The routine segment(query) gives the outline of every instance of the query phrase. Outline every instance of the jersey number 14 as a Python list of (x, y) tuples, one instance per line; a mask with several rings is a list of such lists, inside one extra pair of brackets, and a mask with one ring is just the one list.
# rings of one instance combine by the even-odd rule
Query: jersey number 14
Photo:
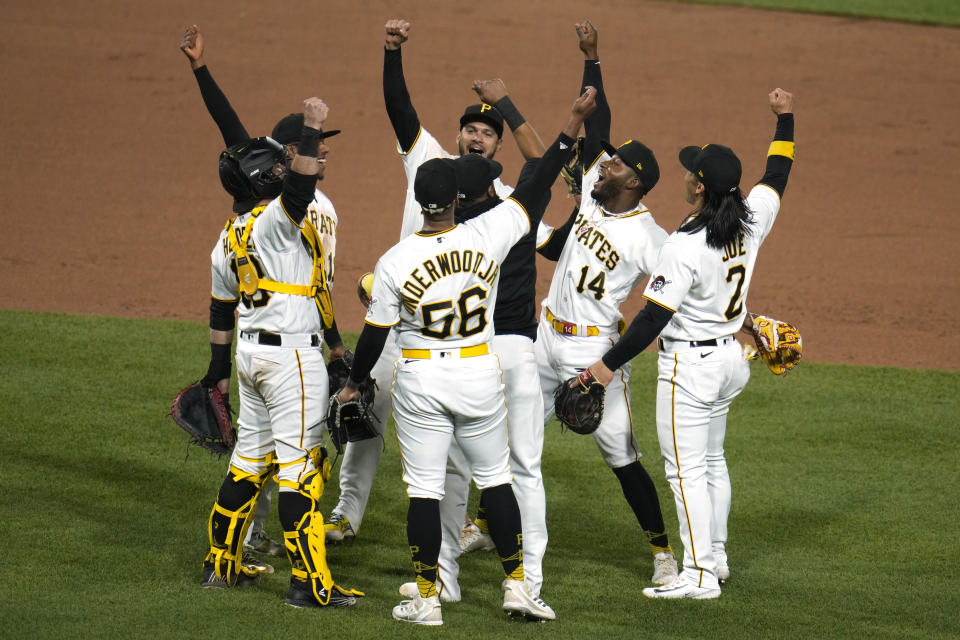
[(584, 265), (581, 270), (581, 275), (576, 289), (578, 293), (584, 293), (585, 289), (591, 290), (596, 300), (601, 300), (605, 292), (605, 272), (602, 270), (587, 283), (589, 265)]

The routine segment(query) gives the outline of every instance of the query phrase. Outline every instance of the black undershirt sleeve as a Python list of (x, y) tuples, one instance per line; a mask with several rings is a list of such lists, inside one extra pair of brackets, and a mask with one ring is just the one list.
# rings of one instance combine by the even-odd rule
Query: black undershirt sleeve
[(334, 317), (331, 327), (324, 329), (323, 333), (324, 337), (324, 341), (329, 348), (332, 349), (342, 346), (343, 342), (336, 323), (336, 319)]
[(208, 111), (221, 132), (226, 147), (246, 141), (250, 137), (231, 105), (212, 77), (207, 67), (204, 66), (194, 70), (194, 74), (200, 89), (203, 100)]
[(226, 301), (215, 298), (211, 298), (211, 302), (209, 312), (209, 325), (211, 329), (222, 331), (229, 331), (234, 329), (236, 324), (235, 311), (239, 303), (239, 299), (234, 301)]
[(281, 196), (281, 203), (288, 216), (299, 226), (307, 214), (307, 208), (314, 197), (315, 187), (317, 178), (315, 174), (309, 175), (300, 174), (294, 171), (289, 171), (285, 177)]
[(603, 363), (613, 372), (628, 362), (646, 348), (661, 332), (673, 316), (673, 312), (652, 302), (648, 301), (645, 307), (637, 314), (627, 330), (614, 346), (610, 348), (602, 358)]
[(602, 83), (600, 64), (598, 60), (585, 60), (581, 94), (587, 86), (594, 86), (597, 90), (596, 101), (596, 109), (586, 120), (584, 124), (585, 136), (584, 147), (582, 151), (583, 162), (585, 171), (593, 163), (602, 152), (601, 140), (609, 140), (612, 116)]
[(537, 203), (556, 180), (562, 167), (572, 152), (573, 139), (561, 132), (556, 139), (545, 152), (542, 158), (528, 160), (527, 163), (536, 162), (537, 166), (530, 179), (519, 182), (510, 197), (520, 203), (530, 215), (530, 221), (531, 229), (538, 225), (544, 214), (544, 210), (536, 207)]
[(372, 370), (380, 356), (390, 332), (390, 327), (381, 327), (365, 324), (357, 342), (353, 365), (350, 374), (350, 379), (358, 384), (364, 380)]
[(402, 151), (407, 152), (411, 148), (419, 133), (421, 125), (407, 89), (403, 73), (401, 49), (393, 50), (384, 49), (383, 88), (384, 97), (387, 113)]
[[(782, 198), (794, 160), (785, 156), (779, 155), (770, 155), (767, 159), (765, 173), (758, 183), (766, 185), (774, 189)], [(776, 131), (773, 140), (790, 142), (794, 142), (794, 119), (792, 113), (778, 115)]]
[(559, 227), (555, 228), (548, 241), (537, 250), (542, 256), (552, 261), (557, 261), (561, 254), (567, 238), (574, 225), (579, 213), (579, 208), (575, 207), (571, 213), (567, 221)]

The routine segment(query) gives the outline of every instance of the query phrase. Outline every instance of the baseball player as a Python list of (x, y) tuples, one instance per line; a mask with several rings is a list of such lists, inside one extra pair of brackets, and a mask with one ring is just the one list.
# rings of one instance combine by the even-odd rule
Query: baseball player
[[(393, 126), (408, 181), (408, 187), (400, 238), (410, 235), (422, 226), (423, 216), (414, 196), (413, 183), (417, 168), (428, 159), (436, 157), (453, 157), (422, 127), (407, 90), (402, 69), (401, 46), (409, 38), (410, 22), (394, 18), (385, 24), (383, 88), (387, 112)], [(501, 80), (476, 82), (475, 91), (493, 101), (469, 106), (461, 118), (457, 141), (459, 154), (476, 153), (492, 159), (501, 146), (504, 120), (510, 128), (524, 157), (528, 159), (542, 156), (544, 147), (540, 137), (514, 106)], [(377, 440), (349, 443), (339, 474), (341, 489), (340, 499), (327, 524), (327, 539), (336, 541), (355, 534), (362, 518), (382, 449)], [(469, 477), (462, 464), (462, 457), (454, 451), (454, 457), (461, 465), (451, 464), (458, 477), (450, 480), (444, 510), (449, 504), (453, 512), (465, 508), (469, 489)], [(444, 536), (444, 567), (455, 571), (462, 515)], [(388, 379), (382, 372), (392, 372), (393, 362), (399, 357), (394, 344), (386, 347), (372, 375), (378, 380)], [(531, 461), (535, 454), (537, 463), (529, 462), (522, 466), (537, 476), (527, 484), (539, 484), (539, 452), (532, 451), (527, 456)], [(444, 598), (460, 598), (455, 574), (443, 576), (450, 587), (444, 591)], [(373, 409), (377, 416), (388, 414), (387, 394), (378, 392)], [(522, 403), (539, 402), (530, 391), (518, 395), (517, 408), (522, 409)], [(512, 190), (497, 178), (494, 183), (498, 195), (505, 198)], [(530, 555), (531, 576), (539, 576), (538, 554)], [(533, 310), (535, 270), (530, 280), (530, 316)], [(527, 294), (526, 284), (515, 289)], [(529, 521), (533, 527), (538, 518), (531, 515)], [(516, 310), (520, 315), (526, 310), (525, 306)], [(531, 540), (536, 542), (537, 536), (531, 532)], [(498, 332), (503, 320), (498, 317)], [(547, 545), (544, 535), (541, 547)], [(528, 330), (531, 340), (535, 332)], [(531, 254), (530, 265), (535, 269)], [(511, 360), (522, 361), (520, 356)]]
[[(190, 62), (205, 104), (221, 133), (226, 147), (248, 140), (249, 135), (233, 108), (212, 77), (204, 59), (204, 41), (202, 33), (195, 24), (185, 30), (179, 45)], [(323, 250), (328, 286), (333, 288), (334, 266), (338, 218), (331, 200), (317, 187), (308, 208), (307, 216), (317, 230)], [(283, 555), (283, 545), (269, 538), (264, 526), (270, 512), (272, 497), (276, 489), (276, 482), (271, 478), (260, 496), (245, 544), (247, 550), (272, 556)], [(291, 158), (295, 154), (303, 124), (303, 114), (287, 115), (276, 124), (271, 134), (273, 139), (287, 146)], [(343, 358), (345, 348), (334, 321), (332, 326), (324, 330), (324, 341), (330, 349), (329, 359)], [(317, 158), (319, 166), (316, 176), (317, 183), (323, 180), (329, 149), (324, 140), (338, 134), (340, 130), (324, 131)], [(234, 200), (234, 213), (246, 213), (255, 203)]]
[(211, 361), (204, 383), (229, 388), (231, 346), (235, 329), (234, 313), (239, 304), (237, 363), (241, 399), (237, 443), (209, 521), (210, 550), (203, 562), (203, 587), (240, 586), (256, 581), (258, 574), (240, 562), (239, 551), (252, 511), (266, 478), (276, 473), (280, 487), (278, 509), (292, 571), (285, 603), (297, 607), (350, 606), (361, 593), (335, 585), (325, 560), (322, 516), (316, 509), (330, 465), (320, 444), (327, 410), (327, 379), (319, 333), (333, 321), (318, 232), (306, 216), (320, 164), (316, 161), (329, 108), (319, 98), (304, 101), (304, 123), (296, 156), (285, 166), (286, 148), (267, 137), (229, 148), (220, 157), (221, 182), (239, 200), (257, 200), (254, 209), (229, 220), (212, 252)]
[(644, 295), (648, 302), (620, 340), (589, 368), (599, 381), (608, 385), (616, 376), (616, 372), (659, 335), (657, 429), (667, 477), (675, 497), (681, 536), (685, 549), (682, 574), (671, 584), (642, 590), (647, 597), (711, 599), (721, 596), (720, 581), (730, 577), (725, 547), (731, 490), (723, 446), (729, 406), (749, 380), (749, 368), (734, 333), (742, 326), (747, 310), (747, 296), (760, 247), (776, 219), (794, 157), (793, 95), (779, 88), (769, 93), (769, 104), (778, 121), (768, 153), (765, 174), (745, 199), (740, 189), (741, 162), (730, 148), (714, 144), (684, 147), (678, 157), (685, 170), (685, 200), (695, 208), (663, 246)]
[(349, 382), (339, 397), (344, 402), (357, 394), (356, 386), (374, 364), (392, 326), (397, 326), (401, 356), (396, 365), (392, 390), (394, 413), (410, 504), (406, 528), (419, 592), (393, 609), (394, 619), (428, 625), (442, 625), (437, 577), (441, 538), (440, 501), (444, 494), (447, 451), (455, 438), (472, 468), (472, 476), (486, 498), (491, 533), (505, 573), (503, 609), (539, 619), (555, 619), (553, 609), (531, 594), (524, 580), (521, 515), (511, 485), (506, 417), (499, 363), (487, 346), (494, 335), (490, 306), (496, 304), (499, 270), (511, 247), (536, 226), (537, 214), (527, 214), (554, 181), (584, 118), (593, 109), (595, 90), (589, 89), (574, 105), (567, 125), (529, 176), (524, 176), (510, 198), (484, 214), (460, 224), (454, 224), (458, 190), (457, 167), (464, 173), (482, 171), (488, 184), (500, 168), (485, 158), (469, 155), (456, 160), (435, 158), (418, 167), (413, 189), (425, 215), (422, 231), (401, 240), (378, 261), (374, 276), (373, 293)]
[[(582, 84), (597, 87), (597, 110), (585, 123), (583, 194), (579, 211), (543, 245), (542, 252), (558, 261), (547, 298), (543, 302), (536, 347), (546, 420), (552, 413), (555, 386), (581, 372), (584, 364), (601, 355), (616, 342), (623, 322), (619, 307), (633, 289), (651, 273), (666, 234), (640, 199), (658, 183), (659, 169), (654, 153), (642, 143), (630, 139), (616, 149), (609, 144), (610, 112), (603, 89), (598, 56), (598, 35), (592, 24), (588, 21), (576, 25), (580, 48), (586, 57)], [(669, 584), (677, 576), (677, 566), (667, 535), (654, 483), (640, 462), (641, 452), (633, 434), (630, 410), (629, 365), (622, 367), (607, 388), (602, 424), (592, 435), (607, 465), (612, 469), (649, 542), (653, 555), (654, 572), (652, 579), (656, 584)]]
[[(542, 583), (542, 559), (547, 545), (546, 504), (540, 466), (543, 441), (543, 426), (536, 417), (542, 413), (542, 401), (533, 382), (536, 378), (533, 344), (536, 334), (536, 292), (535, 239), (532, 234), (523, 238), (511, 252), (503, 267), (500, 290), (501, 296), (494, 311), (496, 336), (491, 345), (503, 365), (510, 425), (511, 466), (514, 472), (514, 487), (524, 520), (526, 574), (531, 592), (539, 596)], [(410, 24), (403, 20), (390, 20), (385, 26), (384, 91), (388, 114), (394, 127), (408, 180), (402, 237), (422, 224), (420, 209), (412, 195), (413, 177), (418, 166), (430, 157), (451, 157), (421, 125), (406, 89), (402, 71), (401, 45), (409, 38)], [(503, 121), (508, 124), (525, 159), (542, 156), (544, 148), (540, 137), (514, 106), (502, 80), (477, 81), (473, 87), (483, 102), (467, 107), (461, 119), (457, 143), (460, 156), (475, 152), (492, 160), (502, 144)], [(482, 495), (477, 526), (462, 528), (470, 484), (469, 467), (455, 443), (451, 449), (445, 495), (441, 507), (444, 536), (441, 553), (442, 599), (449, 601), (460, 601), (457, 558), (464, 549), (491, 548), (493, 543), (486, 529), (485, 506)], [(512, 191), (496, 177), (491, 197), (504, 198)], [(469, 216), (476, 216), (496, 204), (495, 200), (470, 206)], [(401, 585), (401, 593), (408, 596), (415, 585)], [(456, 220), (463, 221), (468, 208), (458, 209)]]
[[(515, 244), (501, 265), (499, 291), (494, 310), (495, 335), (490, 344), (501, 365), (509, 421), (510, 464), (513, 475), (513, 487), (523, 518), (525, 577), (531, 593), (538, 597), (542, 586), (542, 561), (547, 541), (546, 504), (541, 468), (543, 441), (542, 398), (539, 391), (534, 346), (537, 325), (535, 309), (535, 232), (530, 232)], [(469, 535), (458, 535), (464, 519), (471, 472), (463, 453), (454, 443), (449, 454), (444, 499), (440, 502), (444, 537), (441, 555), (441, 598), (445, 601), (460, 600), (458, 555), (470, 549)], [(493, 180), (499, 176), (481, 172), (473, 172), (461, 176), (455, 222), (461, 223), (479, 216), (499, 205), (503, 201), (496, 195)], [(477, 523), (464, 526), (465, 531), (473, 530), (473, 543), (489, 540), (489, 548), (494, 547), (486, 526), (486, 502), (481, 493)], [(477, 89), (483, 100), (497, 102), (505, 88), (501, 81), (477, 82)], [(540, 218), (549, 202), (549, 191), (543, 199), (532, 204), (528, 212)], [(406, 583), (400, 587), (401, 594), (411, 598), (416, 592), (416, 583)], [(533, 167), (532, 163), (524, 169), (529, 172)], [(468, 162), (469, 154), (460, 158)]]

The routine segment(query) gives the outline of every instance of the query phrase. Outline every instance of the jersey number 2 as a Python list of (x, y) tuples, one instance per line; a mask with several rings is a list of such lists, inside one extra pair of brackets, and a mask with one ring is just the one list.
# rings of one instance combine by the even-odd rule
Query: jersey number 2
[[(470, 298), (476, 296), (481, 302), (487, 298), (488, 292), (478, 285), (463, 292), (457, 303), (457, 313), (450, 313), (443, 318), (443, 323), (439, 331), (427, 328), (435, 322), (434, 315), (445, 311), (453, 310), (454, 305), (451, 300), (422, 305), (421, 309), (424, 326), (421, 330), (422, 335), (438, 339), (445, 339), (451, 335), (454, 319), (459, 316), (460, 320), (457, 332), (461, 337), (467, 337), (479, 333), (484, 330), (488, 322), (485, 316), (486, 306), (480, 305), (467, 311), (467, 303)], [(475, 320), (474, 326), (468, 326)]]
[(726, 282), (731, 282), (735, 276), (737, 279), (736, 287), (725, 312), (725, 316), (728, 320), (732, 320), (738, 316), (742, 310), (742, 300), (741, 302), (742, 289), (745, 278), (746, 271), (743, 264), (733, 266), (729, 269), (726, 278)]

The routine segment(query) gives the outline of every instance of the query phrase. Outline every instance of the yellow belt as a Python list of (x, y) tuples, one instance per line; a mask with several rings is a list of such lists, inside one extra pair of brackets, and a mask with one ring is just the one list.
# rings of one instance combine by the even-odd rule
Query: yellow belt
[(434, 350), (426, 349), (402, 349), (401, 353), (403, 358), (426, 359), (431, 359), (433, 352), (448, 352), (446, 353), (458, 352), (461, 358), (485, 355), (489, 353), (488, 345), (484, 343), (478, 345), (456, 349), (443, 350), (441, 349)]

